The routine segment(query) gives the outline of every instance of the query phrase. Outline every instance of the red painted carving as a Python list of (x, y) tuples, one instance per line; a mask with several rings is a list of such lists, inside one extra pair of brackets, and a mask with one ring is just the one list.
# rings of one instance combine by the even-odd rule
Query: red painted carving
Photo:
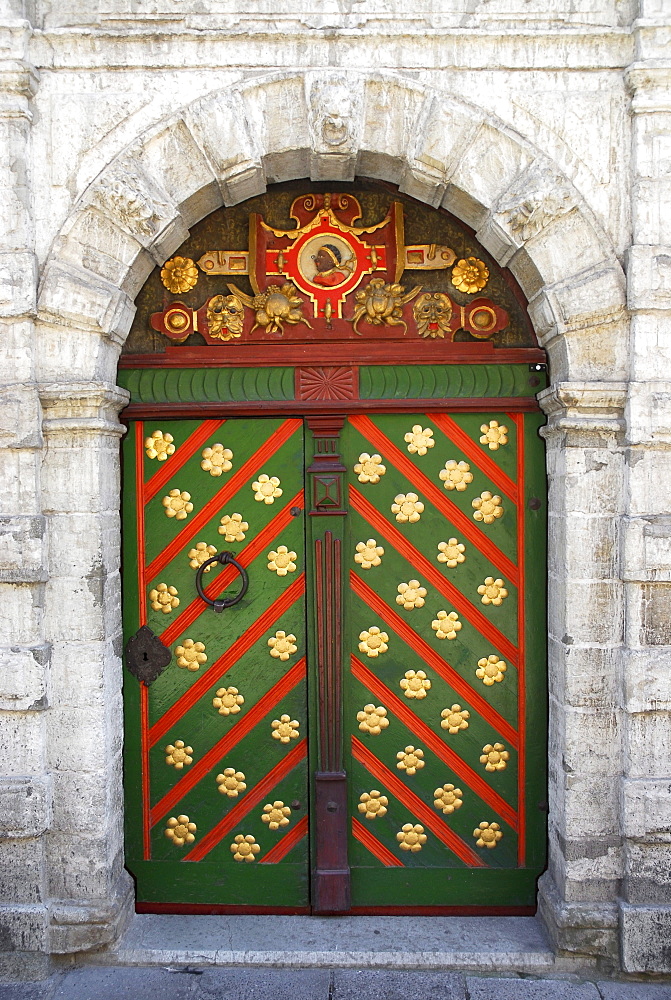
[(306, 368), (300, 367), (296, 369), (296, 398), (300, 400), (350, 400), (358, 398), (358, 371), (353, 367), (346, 367), (312, 367)]

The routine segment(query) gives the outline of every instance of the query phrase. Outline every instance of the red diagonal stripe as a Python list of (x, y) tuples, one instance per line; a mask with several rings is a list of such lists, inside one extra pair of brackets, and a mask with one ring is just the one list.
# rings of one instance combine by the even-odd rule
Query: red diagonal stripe
[(273, 603), (222, 656), (218, 658), (164, 714), (150, 729), (150, 740), (152, 747), (177, 720), (191, 708), (223, 674), (231, 668), (293, 604), (304, 593), (304, 576), (302, 572), (279, 596)]
[(517, 647), (493, 625), (480, 610), (476, 607), (421, 553), (413, 546), (411, 542), (374, 507), (354, 486), (350, 485), (349, 492), (351, 505), (375, 530), (383, 535), (410, 564), (422, 576), (429, 582), (484, 636), (514, 665), (517, 660)]
[(495, 544), (485, 533), (477, 528), (474, 522), (451, 501), (444, 490), (438, 487), (394, 444), (377, 427), (366, 415), (349, 416), (349, 422), (387, 459), (408, 479), (410, 484), (421, 493), (442, 513), (453, 523), (456, 528), (478, 548), (485, 557), (502, 571), (513, 584), (517, 585), (518, 571), (514, 564)]
[(187, 519), (182, 529), (153, 560), (146, 570), (146, 578), (149, 582), (156, 577), (180, 551), (242, 487), (290, 438), (301, 424), (300, 420), (291, 417), (283, 423), (267, 440), (227, 481), (223, 486), (205, 505), (202, 509)]
[(504, 492), (516, 505), (518, 502), (518, 487), (482, 447), (477, 443), (447, 414), (431, 414), (431, 420), (448, 438), (455, 445), (495, 484), (496, 488)]
[(432, 668), (463, 698), (513, 746), (517, 748), (517, 733), (514, 727), (508, 722), (444, 659), (389, 606), (351, 570), (350, 577), (352, 590), (390, 627), (396, 632), (411, 649), (415, 650), (425, 663)]
[(398, 776), (384, 766), (357, 737), (351, 736), (353, 756), (404, 805), (418, 820), (467, 865), (475, 867), (485, 867), (485, 863), (477, 853), (467, 844), (412, 791), (408, 788)]
[(214, 419), (203, 421), (194, 431), (176, 450), (174, 454), (162, 463), (154, 474), (144, 485), (142, 496), (145, 504), (157, 494), (186, 463), (198, 449), (202, 447), (210, 437), (217, 433), (220, 428), (227, 421)]
[(150, 822), (152, 826), (174, 807), (188, 792), (254, 728), (305, 676), (306, 661), (303, 656), (283, 677), (238, 720), (232, 728), (183, 775), (176, 785), (161, 798), (151, 810)]
[(352, 655), (351, 664), (353, 676), (368, 688), (380, 703), (388, 707), (410, 730), (417, 739), (421, 741), (452, 770), (485, 802), (499, 814), (513, 829), (517, 829), (518, 821), (516, 812), (478, 773), (474, 771), (422, 720), (411, 710), (407, 704), (381, 682), (362, 662)]
[(399, 859), (383, 844), (374, 836), (372, 832), (361, 823), (356, 817), (352, 817), (352, 835), (357, 840), (372, 854), (387, 867), (404, 867), (403, 862)]
[(295, 826), (285, 833), (281, 840), (266, 853), (263, 857), (259, 859), (259, 864), (266, 864), (277, 863), (283, 859), (303, 838), (307, 834), (308, 828), (308, 816), (304, 815)]
[[(292, 520), (291, 507), (299, 507), (302, 511), (304, 504), (304, 494), (301, 489), (280, 511), (259, 534), (248, 543), (236, 558), (246, 569)], [(197, 595), (193, 600), (166, 629), (160, 636), (162, 642), (168, 647), (184, 631), (192, 624), (208, 606)], [(237, 570), (229, 565), (216, 575), (211, 583), (205, 588), (205, 592), (210, 599), (215, 599), (232, 583), (237, 575)]]
[(285, 777), (289, 774), (291, 770), (307, 756), (307, 739), (301, 739), (278, 763), (274, 768), (250, 790), (244, 796), (214, 828), (184, 857), (183, 861), (198, 861), (203, 859), (221, 840), (229, 832)]

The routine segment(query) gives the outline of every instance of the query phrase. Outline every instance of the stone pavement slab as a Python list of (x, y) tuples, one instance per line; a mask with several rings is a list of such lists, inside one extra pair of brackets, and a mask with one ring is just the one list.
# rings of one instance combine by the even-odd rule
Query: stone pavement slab
[(466, 989), (468, 1000), (601, 1000), (599, 993), (593, 982), (580, 983), (564, 980), (532, 980), (524, 978), (466, 977)]
[(207, 969), (199, 979), (196, 1000), (330, 1000), (331, 970), (313, 969), (297, 969), (281, 970), (237, 968), (235, 969)]
[(329, 1000), (360, 1000), (367, 998), (374, 1000), (466, 1000), (464, 977), (460, 974), (447, 972), (434, 973), (390, 970), (334, 970), (332, 994)]
[(163, 969), (121, 968), (103, 968), (87, 967), (73, 970), (63, 975), (50, 1000), (159, 1000), (164, 997), (168, 1000), (197, 1000), (200, 975), (181, 972), (172, 973)]
[(662, 983), (646, 982), (628, 982), (598, 981), (597, 986), (604, 1000), (671, 1000), (671, 982)]

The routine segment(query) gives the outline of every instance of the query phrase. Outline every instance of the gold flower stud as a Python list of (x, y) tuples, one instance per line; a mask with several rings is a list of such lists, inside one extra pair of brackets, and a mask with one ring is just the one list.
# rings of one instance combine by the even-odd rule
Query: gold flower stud
[(494, 495), (489, 491), (483, 491), (479, 497), (475, 498), (472, 502), (472, 506), (474, 509), (473, 518), (486, 524), (492, 523), (503, 515), (502, 498), (498, 495)]
[(451, 734), (456, 734), (460, 731), (467, 729), (469, 725), (468, 720), (470, 714), (468, 710), (462, 710), (460, 705), (455, 703), (449, 708), (441, 710), (441, 728), (445, 729)]
[(426, 588), (422, 587), (418, 580), (411, 580), (407, 583), (402, 583), (397, 586), (398, 594), (396, 598), (396, 603), (400, 605), (406, 610), (423, 607), (425, 603), (425, 598), (427, 594)]
[(504, 585), (504, 581), (499, 578), (495, 580), (493, 577), (487, 577), (482, 585), (478, 586), (477, 592), (481, 597), (481, 603), (488, 605), (500, 606), (505, 598), (508, 596), (508, 592)]
[(279, 720), (273, 720), (271, 724), (272, 737), (284, 744), (288, 744), (291, 740), (299, 737), (299, 722), (291, 719), (289, 715), (283, 713)]
[(174, 439), (170, 433), (165, 433), (161, 430), (156, 430), (150, 436), (145, 439), (144, 443), (146, 455), (150, 459), (155, 459), (160, 462), (164, 461), (175, 452)]
[(256, 501), (268, 504), (273, 504), (275, 499), (282, 496), (283, 491), (280, 487), (280, 480), (277, 476), (270, 477), (266, 474), (260, 474), (258, 480), (251, 484), (254, 495)]
[(188, 815), (179, 815), (181, 816), (169, 818), (165, 829), (165, 835), (172, 841), (175, 846), (182, 846), (195, 841), (195, 834), (197, 827), (195, 823), (190, 821)]
[(268, 825), (269, 830), (274, 831), (287, 826), (290, 821), (291, 809), (280, 800), (273, 801), (275, 802), (265, 804), (263, 808), (263, 812), (261, 816), (262, 822)]
[(162, 500), (165, 515), (169, 518), (174, 518), (177, 520), (184, 520), (193, 510), (190, 493), (183, 491), (181, 492), (177, 489), (172, 489)]
[(162, 284), (173, 294), (183, 294), (189, 292), (198, 282), (198, 271), (193, 260), (187, 257), (176, 256), (165, 263), (160, 273)]
[(165, 747), (166, 759), (166, 764), (173, 767), (177, 770), (181, 770), (192, 763), (193, 759), (192, 757), (193, 751), (192, 747), (186, 746), (184, 742), (180, 740), (176, 740), (174, 744), (171, 744)]
[(478, 667), (475, 672), (477, 677), (482, 680), (486, 686), (492, 686), (494, 683), (503, 681), (507, 665), (505, 661), (499, 658), (497, 654), (492, 654), (478, 660)]
[(481, 764), (485, 764), (485, 770), (489, 772), (500, 771), (504, 770), (510, 757), (509, 752), (505, 749), (503, 744), (497, 742), (494, 745), (488, 744), (483, 747), (483, 752), (479, 759)]
[(463, 461), (449, 460), (445, 463), (444, 469), (439, 472), (439, 478), (443, 483), (445, 490), (450, 491), (455, 490), (461, 492), (465, 491), (467, 487), (473, 480), (473, 474), (471, 473), (469, 464)]
[(358, 729), (371, 735), (379, 735), (383, 729), (389, 727), (389, 721), (386, 708), (379, 706), (375, 707), (372, 703), (364, 706), (363, 710), (358, 712), (356, 718), (359, 725)]
[(397, 768), (405, 771), (408, 776), (413, 776), (416, 772), (425, 766), (424, 753), (422, 749), (409, 745), (404, 750), (397, 752)]
[(231, 515), (224, 515), (220, 520), (220, 526), (218, 529), (218, 533), (225, 536), (225, 542), (243, 541), (245, 538), (245, 534), (249, 527), (248, 523), (244, 521), (241, 514), (236, 512)]
[(222, 687), (217, 690), (212, 702), (213, 705), (221, 715), (226, 716), (239, 713), (245, 700), (236, 687), (230, 686), (226, 688)]
[(425, 671), (409, 669), (405, 673), (404, 677), (399, 682), (401, 688), (404, 692), (405, 697), (409, 699), (425, 699), (427, 691), (431, 689), (431, 682), (427, 677)]
[[(217, 553), (216, 546), (210, 545), (203, 541), (201, 541), (188, 551), (189, 564), (191, 568), (196, 570), (210, 558)], [(207, 566), (204, 572), (209, 573), (212, 566)]]
[(245, 780), (245, 774), (240, 771), (236, 771), (232, 766), (224, 769), (223, 773), (218, 774), (215, 779), (220, 793), (225, 795), (230, 798), (237, 798), (240, 793), (245, 791), (247, 787)]
[(358, 807), (358, 811), (363, 814), (365, 819), (371, 820), (383, 817), (387, 812), (388, 800), (387, 796), (381, 794), (379, 790), (374, 789), (369, 792), (364, 792), (360, 797)]
[(502, 838), (503, 834), (498, 824), (494, 822), (493, 823), (481, 822), (477, 828), (473, 831), (473, 835), (476, 839), (476, 847), (492, 849), (496, 847), (498, 843)]
[(421, 515), (425, 509), (417, 494), (412, 492), (405, 494), (399, 494), (395, 496), (394, 502), (391, 506), (391, 512), (395, 514), (396, 521), (400, 523), (415, 523), (420, 520)]
[(485, 263), (472, 255), (458, 261), (452, 272), (452, 285), (460, 291), (469, 294), (473, 294), (482, 290), (487, 283), (489, 276), (489, 271)]
[(382, 462), (382, 457), (378, 454), (371, 455), (367, 453), (362, 453), (359, 457), (359, 461), (354, 465), (353, 470), (357, 474), (359, 482), (364, 483), (378, 483), (381, 477), (385, 475), (386, 471), (386, 467)]
[(268, 565), (268, 569), (276, 573), (278, 577), (283, 577), (290, 573), (295, 572), (297, 555), (295, 551), (288, 549), (286, 545), (279, 545), (277, 550), (272, 550), (267, 553)]
[(207, 656), (205, 650), (205, 646), (202, 642), (193, 640), (189, 638), (183, 641), (183, 643), (175, 648), (175, 652), (178, 667), (194, 672), (198, 670), (201, 665), (207, 662)]
[(270, 655), (283, 661), (288, 660), (290, 656), (297, 652), (296, 636), (291, 633), (287, 635), (284, 631), (278, 630), (275, 634), (267, 640), (267, 644), (270, 648)]
[(453, 568), (465, 561), (465, 544), (458, 542), (457, 538), (450, 538), (447, 543), (443, 541), (437, 544), (438, 551), (437, 560), (442, 563), (446, 564), (448, 568)]
[(232, 469), (232, 463), (233, 453), (229, 448), (225, 448), (221, 443), (216, 443), (211, 447), (206, 447), (201, 454), (202, 459), (200, 468), (209, 473), (213, 477), (218, 477)]
[(180, 603), (178, 596), (178, 590), (173, 586), (169, 586), (164, 583), (159, 583), (156, 588), (152, 589), (149, 593), (149, 598), (153, 611), (161, 611), (166, 614), (177, 608)]
[(461, 789), (457, 788), (452, 783), (448, 783), (434, 790), (434, 807), (438, 810), (447, 815), (451, 814), (461, 807), (463, 794)]
[(396, 838), (402, 850), (414, 853), (421, 851), (422, 847), (427, 841), (427, 837), (424, 831), (424, 827), (419, 824), (414, 824), (407, 823), (402, 826), (401, 830), (396, 834)]
[(485, 423), (480, 426), (480, 430), (482, 434), (479, 439), (480, 443), (487, 446), (490, 450), (495, 451), (500, 447), (508, 444), (508, 426), (499, 424), (497, 420), (490, 420), (489, 423)]
[(429, 428), (422, 429), (421, 424), (414, 424), (410, 432), (405, 433), (404, 440), (407, 445), (407, 449), (410, 454), (417, 454), (423, 457), (427, 452), (427, 450), (434, 447), (433, 430)]
[(368, 657), (375, 658), (384, 653), (388, 650), (389, 635), (377, 626), (372, 626), (367, 630), (362, 631), (359, 635), (359, 643), (358, 647), (360, 652), (365, 653)]
[(384, 548), (376, 543), (376, 539), (369, 539), (365, 542), (361, 541), (357, 543), (354, 559), (363, 569), (369, 569), (380, 565), (384, 552)]
[(237, 862), (253, 862), (255, 858), (260, 852), (260, 847), (256, 842), (254, 836), (238, 834), (230, 846), (230, 850), (233, 855), (233, 859)]
[(457, 613), (453, 611), (448, 614), (444, 609), (437, 613), (437, 618), (432, 621), (432, 628), (436, 633), (438, 639), (445, 639), (452, 640), (456, 638), (457, 634), (462, 628), (462, 624), (458, 618)]

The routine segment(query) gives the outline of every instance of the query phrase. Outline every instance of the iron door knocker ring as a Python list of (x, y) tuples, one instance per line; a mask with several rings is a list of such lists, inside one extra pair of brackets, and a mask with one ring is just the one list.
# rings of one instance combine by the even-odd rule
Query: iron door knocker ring
[[(244, 567), (237, 561), (232, 553), (228, 551), (223, 551), (204, 562), (198, 569), (196, 575), (196, 587), (199, 597), (218, 613), (239, 603), (246, 594), (249, 583), (248, 575)], [(238, 594), (228, 598), (213, 600), (206, 596), (202, 586), (202, 574), (208, 567), (216, 562), (222, 565), (230, 564), (236, 568), (242, 578), (242, 585)]]

